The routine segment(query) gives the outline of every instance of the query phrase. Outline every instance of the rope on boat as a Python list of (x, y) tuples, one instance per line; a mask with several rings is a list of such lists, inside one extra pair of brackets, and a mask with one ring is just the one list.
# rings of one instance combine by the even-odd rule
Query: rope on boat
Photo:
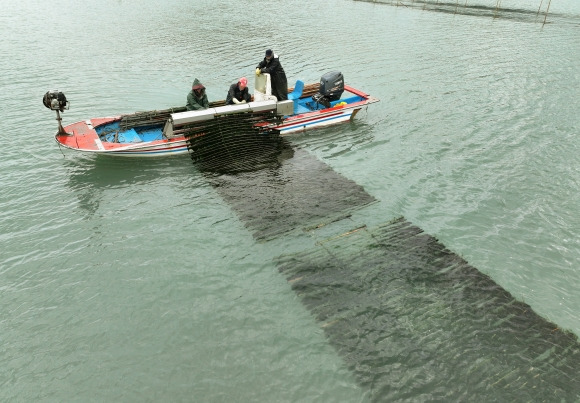
[(128, 130), (132, 128), (148, 126), (164, 123), (172, 113), (183, 112), (187, 109), (184, 107), (178, 107), (176, 108), (171, 108), (164, 110), (156, 110), (143, 112), (139, 112), (122, 116), (120, 124), (121, 130)]
[[(125, 131), (132, 128), (143, 127), (162, 124), (169, 118), (171, 114), (178, 113), (186, 111), (186, 106), (174, 107), (163, 110), (157, 110), (138, 112), (132, 114), (122, 115), (120, 124), (121, 130)], [(216, 107), (225, 105), (225, 101), (210, 102), (210, 107)]]
[[(164, 123), (170, 116), (172, 114), (186, 111), (186, 106), (174, 107), (162, 110), (157, 110), (138, 112), (130, 114), (122, 115), (120, 124), (120, 128), (123, 132), (132, 128), (151, 126)], [(302, 97), (311, 96), (319, 91), (319, 83), (315, 83), (313, 84), (309, 84), (304, 86)], [(226, 105), (224, 100), (219, 100), (221, 101), (210, 102), (210, 107), (212, 108)], [(289, 88), (289, 92), (292, 92), (293, 88)]]

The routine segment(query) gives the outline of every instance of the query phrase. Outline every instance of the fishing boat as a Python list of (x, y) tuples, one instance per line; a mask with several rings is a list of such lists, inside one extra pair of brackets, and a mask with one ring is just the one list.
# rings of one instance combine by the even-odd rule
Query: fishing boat
[(209, 109), (193, 111), (187, 111), (185, 107), (181, 107), (108, 117), (93, 118), (63, 126), (60, 113), (69, 108), (69, 103), (63, 93), (58, 91), (49, 91), (44, 95), (43, 102), (47, 108), (56, 111), (59, 130), (55, 136), (56, 142), (64, 148), (89, 153), (128, 157), (155, 157), (188, 153), (188, 132), (192, 126), (223, 116), (232, 114), (265, 113), (277, 118), (259, 120), (254, 124), (263, 130), (276, 131), (283, 135), (352, 120), (360, 109), (380, 100), (344, 84), (344, 76), (339, 72), (331, 72), (322, 76), (320, 82), (306, 85), (300, 79), (289, 91), (288, 100), (278, 101), (272, 94), (269, 74), (256, 75), (254, 93), (251, 102), (245, 104), (225, 105), (225, 101), (212, 102)]

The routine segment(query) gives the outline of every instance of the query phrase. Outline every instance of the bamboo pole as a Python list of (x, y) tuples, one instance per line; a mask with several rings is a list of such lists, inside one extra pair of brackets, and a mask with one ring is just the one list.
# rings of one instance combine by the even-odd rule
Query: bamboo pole
[(546, 21), (550, 6), (551, 2), (551, 0), (549, 0), (544, 20), (542, 27), (545, 25)]
[(543, 0), (541, 0), (540, 5), (537, 12), (536, 18), (538, 17), (541, 7), (543, 3)]
[[(409, 6), (414, 6), (416, 2), (420, 2), (417, 0), (390, 0), (391, 6), (395, 1), (397, 7), (401, 5), (402, 6), (409, 7), (408, 3), (410, 2), (412, 4)], [(502, 0), (495, 0), (496, 2), (493, 14), (493, 18), (498, 18), (502, 7)], [(427, 9), (427, 5), (429, 4), (437, 6), (441, 0), (421, 0), (423, 4), (422, 8), (423, 10)], [(549, 13), (549, 9), (551, 4), (551, 0), (548, 0), (548, 2), (544, 17), (543, 26), (547, 21), (547, 17)], [(536, 14), (536, 20), (541, 11), (544, 1), (545, 0), (541, 0)], [(459, 4), (459, 0), (456, 0), (455, 8), (454, 13), (457, 13)], [(467, 7), (468, 0), (464, 0), (464, 7)], [(376, 2), (379, 0), (366, 0)], [(386, 0), (383, 4), (389, 4)], [(444, 4), (449, 5), (449, 2)]]
[(496, 2), (496, 6), (494, 12), (494, 18), (496, 18), (497, 14), (497, 10), (498, 12), (500, 5), (501, 7), (501, 0), (497, 0)]

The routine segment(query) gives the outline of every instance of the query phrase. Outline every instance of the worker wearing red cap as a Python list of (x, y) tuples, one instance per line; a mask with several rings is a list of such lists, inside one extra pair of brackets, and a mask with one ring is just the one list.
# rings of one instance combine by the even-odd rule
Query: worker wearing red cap
[(231, 85), (228, 92), (226, 99), (226, 105), (245, 103), (251, 101), (251, 97), (248, 91), (247, 84), (247, 77), (243, 77), (238, 80), (238, 82)]

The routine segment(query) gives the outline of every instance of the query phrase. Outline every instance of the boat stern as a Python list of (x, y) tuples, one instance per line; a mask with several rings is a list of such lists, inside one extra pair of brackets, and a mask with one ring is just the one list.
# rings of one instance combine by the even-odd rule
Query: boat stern
[(109, 118), (94, 119), (78, 122), (65, 126), (63, 131), (56, 132), (55, 139), (58, 144), (68, 148), (81, 151), (94, 152), (104, 151), (105, 148), (95, 128), (95, 126), (120, 119), (120, 117), (113, 117)]

